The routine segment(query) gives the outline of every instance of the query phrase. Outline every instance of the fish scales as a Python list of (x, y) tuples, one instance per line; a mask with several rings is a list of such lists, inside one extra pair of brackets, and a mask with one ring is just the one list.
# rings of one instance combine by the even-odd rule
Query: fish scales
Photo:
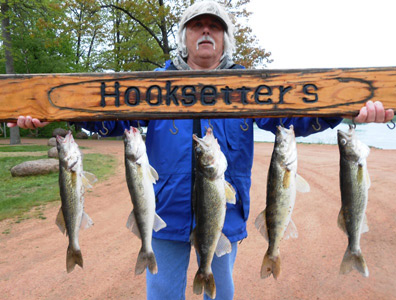
[(66, 268), (68, 273), (74, 270), (76, 264), (83, 268), (83, 260), (79, 243), (79, 233), (80, 229), (89, 228), (93, 223), (89, 216), (84, 211), (84, 196), (85, 188), (89, 188), (97, 180), (94, 175), (83, 171), (82, 155), (77, 144), (74, 140), (70, 130), (64, 138), (59, 136), (56, 137), (59, 160), (59, 182), (61, 201), (62, 204), (56, 219), (56, 223), (61, 231), (67, 234), (69, 239), (69, 243), (67, 251), (66, 262)]
[(196, 224), (191, 236), (191, 240), (199, 256), (199, 267), (194, 279), (193, 286), (193, 290), (195, 294), (202, 294), (202, 290), (213, 300), (216, 296), (216, 286), (211, 267), (212, 260), (214, 255), (220, 256), (231, 252), (231, 243), (222, 232), (225, 218), (227, 202), (235, 204), (235, 191), (230, 184), (225, 181), (224, 176), (227, 166), (227, 162), (216, 139), (214, 137), (213, 132), (209, 127), (204, 138), (199, 138), (193, 134), (195, 156), (196, 154), (196, 173), (194, 185), (193, 200), (193, 206)]
[(142, 274), (147, 267), (152, 274), (156, 274), (158, 270), (156, 259), (152, 247), (152, 230), (158, 231), (166, 226), (166, 223), (155, 213), (155, 197), (153, 185), (158, 179), (158, 173), (150, 166), (146, 151), (146, 147), (141, 134), (136, 128), (130, 126), (130, 130), (125, 130), (124, 135), (124, 144), (126, 181), (133, 205), (133, 209), (129, 216), (127, 223), (127, 227), (141, 239), (141, 248), (139, 252), (135, 268), (135, 274)]
[(368, 175), (366, 158), (368, 157), (370, 151), (367, 145), (358, 140), (355, 134), (353, 127), (350, 127), (349, 132), (344, 132), (338, 129), (338, 143), (340, 154), (340, 175), (341, 207), (338, 219), (338, 225), (346, 234), (348, 238), (348, 245), (340, 267), (340, 274), (347, 274), (354, 268), (365, 277), (369, 276), (368, 268), (360, 247), (360, 240), (361, 234), (368, 231), (368, 228), (365, 214), (368, 201), (368, 190), (370, 186), (370, 180)]
[(297, 174), (297, 152), (293, 125), (289, 129), (279, 126), (277, 129), (275, 142), (267, 178), (266, 209), (258, 215), (255, 222), (255, 226), (268, 241), (268, 248), (263, 259), (261, 270), (261, 278), (267, 278), (272, 274), (276, 280), (281, 273), (280, 244), (283, 239), (290, 237), (297, 238), (297, 231), (291, 217), (295, 202), (296, 195), (296, 191), (305, 192), (309, 191), (309, 184)]

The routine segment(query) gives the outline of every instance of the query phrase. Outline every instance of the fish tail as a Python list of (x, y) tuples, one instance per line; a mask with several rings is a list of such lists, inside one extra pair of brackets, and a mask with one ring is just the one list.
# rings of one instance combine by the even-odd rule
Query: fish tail
[(194, 279), (193, 286), (193, 292), (198, 295), (202, 294), (202, 290), (204, 289), (205, 293), (213, 300), (216, 296), (216, 287), (214, 278), (213, 273), (206, 274), (200, 269), (199, 269), (196, 274)]
[(74, 270), (74, 268), (76, 264), (83, 268), (83, 260), (81, 252), (81, 250), (76, 250), (69, 246), (67, 250), (66, 265), (67, 272), (69, 273)]
[(153, 252), (147, 252), (140, 250), (139, 254), (138, 255), (137, 262), (135, 268), (135, 274), (138, 275), (142, 274), (145, 271), (146, 267), (149, 269), (150, 273), (155, 274), (157, 274), (158, 271), (157, 264), (155, 256)]
[(279, 256), (273, 257), (275, 256), (270, 256), (267, 251), (264, 257), (261, 268), (261, 278), (263, 279), (268, 277), (272, 274), (275, 279), (277, 279), (281, 272), (281, 261)]
[(346, 274), (355, 269), (365, 277), (369, 277), (369, 273), (367, 265), (361, 251), (356, 252), (354, 253), (348, 248), (343, 258), (340, 268), (340, 274)]

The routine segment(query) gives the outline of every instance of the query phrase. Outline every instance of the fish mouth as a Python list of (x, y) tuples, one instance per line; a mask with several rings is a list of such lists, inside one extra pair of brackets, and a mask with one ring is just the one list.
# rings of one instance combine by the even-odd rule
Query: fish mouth
[(337, 133), (340, 138), (344, 138), (348, 140), (349, 140), (353, 137), (354, 133), (354, 130), (350, 128), (348, 132), (345, 132), (341, 130), (337, 130)]
[(210, 147), (209, 146), (203, 139), (204, 138), (199, 138), (197, 135), (193, 134), (193, 140), (198, 144), (205, 149)]

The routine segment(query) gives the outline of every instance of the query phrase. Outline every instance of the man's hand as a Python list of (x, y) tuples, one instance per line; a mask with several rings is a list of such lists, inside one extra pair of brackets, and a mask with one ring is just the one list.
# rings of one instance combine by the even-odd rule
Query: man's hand
[(19, 116), (17, 122), (15, 123), (11, 122), (7, 123), (7, 125), (9, 128), (17, 126), (24, 129), (34, 129), (38, 128), (43, 127), (49, 124), (51, 122), (42, 122), (39, 120), (35, 118), (31, 118), (30, 116)]
[(359, 123), (369, 123), (373, 122), (378, 123), (386, 123), (392, 120), (394, 116), (394, 111), (391, 109), (385, 110), (382, 103), (383, 102), (377, 101), (373, 103), (371, 100), (365, 103), (367, 104), (361, 108), (359, 114), (354, 118), (353, 119), (354, 122)]

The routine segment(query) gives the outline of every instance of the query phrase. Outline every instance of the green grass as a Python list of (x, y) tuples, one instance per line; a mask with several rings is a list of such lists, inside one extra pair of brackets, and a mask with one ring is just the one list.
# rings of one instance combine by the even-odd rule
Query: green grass
[[(13, 218), (17, 217), (19, 220), (23, 219), (24, 214), (28, 212), (33, 208), (44, 204), (48, 202), (56, 201), (60, 201), (58, 179), (58, 173), (43, 175), (20, 177), (12, 177), (10, 170), (13, 166), (28, 160), (35, 160), (49, 157), (45, 156), (34, 157), (28, 156), (20, 156), (16, 157), (0, 157), (0, 221), (9, 218)], [(114, 173), (116, 160), (112, 155), (92, 154), (86, 154), (84, 157), (84, 170), (95, 174), (99, 181), (106, 179)], [(40, 218), (40, 214), (37, 216)]]
[(16, 145), (12, 146), (8, 145), (2, 146), (4, 145), (0, 145), (0, 152), (30, 152), (47, 151), (51, 148), (50, 146), (40, 145)]

